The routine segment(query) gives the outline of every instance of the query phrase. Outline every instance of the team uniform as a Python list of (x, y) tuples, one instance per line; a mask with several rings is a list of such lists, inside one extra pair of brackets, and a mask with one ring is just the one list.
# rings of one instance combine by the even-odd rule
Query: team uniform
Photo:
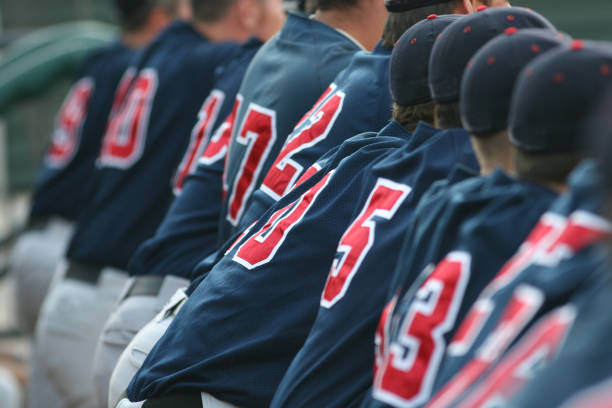
[[(280, 383), (271, 406), (314, 406), (337, 407), (353, 406), (361, 401), (371, 382), (372, 359), (357, 356), (367, 356), (370, 351), (380, 314), (387, 300), (388, 284), (397, 261), (407, 226), (411, 223), (415, 208), (423, 194), (436, 180), (444, 179), (458, 166), (477, 171), (478, 167), (466, 132), (459, 129), (440, 131), (421, 123), (406, 145), (369, 168), (366, 179), (359, 182), (366, 187), (357, 205), (358, 214), (340, 239), (327, 281), (320, 297), (318, 314), (308, 337)], [(355, 357), (346, 360), (347, 355)]]
[[(218, 221), (222, 202), (222, 176), (231, 126), (235, 96), (250, 61), (263, 43), (254, 37), (243, 45), (239, 53), (232, 59), (218, 68), (215, 76), (214, 87), (199, 113), (199, 119), (192, 133), (191, 142), (173, 180), (176, 197), (154, 237), (144, 242), (130, 260), (128, 271), (136, 277), (130, 285), (130, 293), (113, 312), (107, 321), (97, 348), (94, 369), (99, 395), (107, 399), (110, 384), (112, 405), (126, 389), (131, 378), (137, 369), (127, 351), (124, 358), (119, 357), (136, 333), (158, 313), (176, 291), (177, 286), (187, 286), (190, 274), (201, 259), (216, 249)], [(153, 290), (148, 293), (136, 290), (137, 286), (150, 284)], [(111, 366), (108, 361), (118, 361), (116, 367)]]
[(355, 54), (347, 68), (342, 71), (287, 138), (283, 147), (263, 180), (262, 184), (251, 199), (240, 222), (242, 230), (258, 219), (262, 214), (291, 189), (304, 172), (321, 156), (350, 137), (364, 132), (377, 131), (385, 126), (390, 121), (392, 102), (389, 87), (389, 62), (392, 49), (379, 45), (371, 52), (361, 51)]
[[(329, 159), (328, 165), (294, 189), (269, 210), (259, 223), (235, 244), (191, 295), (166, 333), (153, 350), (128, 390), (129, 400), (136, 401), (185, 389), (195, 389), (208, 393), (221, 400), (240, 406), (269, 404), (276, 386), (305, 339), (315, 319), (322, 289), (336, 254), (336, 249), (343, 233), (360, 211), (359, 200), (365, 190), (384, 189), (384, 183), (370, 178), (371, 167), (382, 161), (396, 150), (414, 150), (411, 163), (419, 163), (427, 153), (430, 140), (436, 140), (437, 130), (423, 124), (418, 136), (410, 134), (396, 122), (392, 122), (376, 136), (352, 138), (339, 148), (335, 158)], [(448, 132), (447, 155), (455, 159), (466, 153), (454, 144), (455, 138), (467, 141), (467, 134)], [(397, 192), (407, 198), (409, 189), (398, 184), (398, 190), (391, 193), (394, 199)], [(185, 330), (189, 331), (189, 338), (199, 338), (196, 343), (183, 344)], [(350, 156), (344, 156), (359, 145), (363, 146)], [(198, 324), (194, 331), (193, 322), (197, 315)], [(262, 371), (267, 373), (264, 382), (260, 375)], [(312, 240), (316, 245), (303, 245)]]
[(577, 309), (575, 322), (557, 355), (552, 362), (530, 378), (523, 390), (519, 389), (518, 396), (512, 399), (509, 405), (524, 407), (561, 406), (565, 404), (571, 407), (603, 407), (610, 403), (610, 378), (612, 378), (612, 356), (606, 340), (612, 332), (612, 327), (609, 313), (610, 307), (610, 295), (612, 288), (609, 276), (609, 262), (599, 268), (603, 275), (594, 281), (594, 285), (585, 287), (573, 296), (569, 304)]
[[(434, 378), (438, 369), (437, 356), (442, 352), (483, 287), (492, 279), (503, 264), (516, 250), (556, 195), (550, 190), (530, 182), (514, 180), (499, 169), (487, 176), (474, 178), (454, 185), (444, 182), (433, 187), (419, 204), (412, 227), (407, 236), (392, 284), (396, 292), (383, 314), (376, 340), (376, 363), (373, 389), (366, 406), (396, 406), (409, 403), (417, 405), (425, 403), (432, 392), (427, 378)], [(436, 344), (429, 347), (415, 344)], [(436, 310), (430, 316), (426, 310)]]
[(220, 218), (219, 244), (225, 242), (233, 233), (237, 232), (240, 220), (253, 192), (259, 187), (264, 177), (278, 155), (286, 139), (303, 115), (311, 108), (340, 71), (347, 67), (353, 55), (360, 50), (360, 46), (347, 35), (304, 14), (290, 13), (281, 31), (266, 43), (255, 57), (248, 70), (237, 97), (236, 117), (231, 139), (224, 177), (225, 198)]
[[(608, 222), (598, 215), (601, 203), (599, 184), (592, 163), (588, 163), (575, 170), (570, 179), (570, 192), (560, 197), (543, 216), (518, 251), (504, 266), (478, 297), (443, 355), (438, 374), (433, 378), (435, 394), (428, 406), (482, 406), (494, 400), (502, 403), (533, 374), (534, 370), (553, 356), (561, 345), (575, 319), (576, 313), (574, 306), (557, 308), (566, 304), (580, 288), (593, 286), (592, 282), (600, 277), (598, 270), (606, 258), (595, 244), (608, 237), (612, 230)], [(533, 323), (546, 314), (540, 325)], [(529, 335), (523, 334), (530, 328)], [(522, 371), (516, 370), (520, 366)]]
[(24, 331), (33, 333), (39, 310), (50, 283), (54, 268), (60, 260), (69, 241), (73, 225), (93, 193), (93, 176), (96, 158), (100, 148), (105, 122), (111, 110), (114, 94), (123, 73), (134, 56), (134, 51), (117, 42), (105, 48), (93, 52), (85, 61), (80, 71), (77, 81), (69, 92), (57, 116), (54, 131), (39, 174), (30, 210), (28, 231), (21, 236), (14, 249), (11, 259), (11, 270), (16, 279), (18, 321)]
[(218, 222), (222, 200), (222, 176), (229, 138), (228, 130), (233, 122), (232, 114), (235, 98), (250, 61), (263, 44), (260, 40), (253, 38), (246, 43), (234, 59), (220, 67), (216, 75), (213, 90), (199, 115), (200, 120), (194, 129), (192, 142), (174, 178), (175, 199), (154, 237), (146, 241), (136, 252), (129, 262), (128, 269), (133, 275), (173, 275), (188, 278), (198, 262), (216, 248)]
[[(127, 396), (133, 402), (182, 391), (200, 391), (226, 402), (239, 406), (268, 405), (279, 381), (304, 340), (315, 318), (318, 300), (338, 242), (352, 215), (352, 211), (337, 211), (343, 204), (333, 198), (342, 195), (348, 203), (355, 203), (359, 197), (362, 187), (356, 183), (346, 184), (344, 174), (357, 178), (364, 176), (363, 163), (378, 160), (392, 149), (401, 148), (406, 138), (391, 136), (378, 136), (374, 134), (345, 144), (337, 153), (348, 154), (358, 150), (360, 156), (342, 163), (334, 173), (321, 170), (290, 192), (267, 212), (212, 269), (183, 306), (165, 334), (153, 349), (130, 385)], [(324, 224), (311, 221), (331, 213)], [(307, 240), (316, 240), (316, 245), (303, 245)], [(328, 165), (331, 170), (337, 163), (332, 160)], [(330, 185), (332, 174), (337, 181)], [(315, 274), (316, 269), (326, 273)]]
[(126, 95), (117, 95), (119, 107), (109, 118), (98, 161), (96, 192), (90, 203), (81, 215), (67, 253), (68, 262), (58, 269), (58, 282), (46, 299), (37, 330), (37, 348), (45, 351), (42, 361), (43, 369), (70, 403), (85, 407), (95, 405), (90, 374), (95, 346), (104, 322), (121, 293), (127, 277), (125, 271), (129, 258), (143, 240), (154, 234), (172, 199), (171, 178), (189, 142), (189, 137), (202, 102), (212, 89), (212, 83), (216, 67), (238, 50), (235, 44), (215, 44), (208, 41), (186, 22), (177, 22), (165, 30), (141, 54), (135, 65), (126, 71), (125, 76), (130, 78)]

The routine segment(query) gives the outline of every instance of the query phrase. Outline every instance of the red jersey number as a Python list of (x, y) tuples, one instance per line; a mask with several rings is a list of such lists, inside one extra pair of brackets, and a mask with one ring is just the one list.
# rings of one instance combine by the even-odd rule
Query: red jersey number
[(390, 180), (381, 178), (377, 182), (360, 214), (343, 235), (340, 241), (335, 258), (322, 295), (321, 306), (325, 308), (331, 308), (344, 296), (355, 274), (358, 270), (373, 244), (375, 239), (376, 219), (391, 220), (412, 189), (408, 186), (396, 183)]
[(238, 225), (247, 201), (254, 189), (260, 173), (276, 139), (276, 113), (251, 102), (235, 142), (247, 148), (234, 182), (229, 198), (227, 220), (234, 226)]
[(262, 183), (261, 190), (277, 201), (290, 190), (302, 172), (303, 166), (291, 158), (301, 151), (317, 144), (326, 138), (329, 133), (342, 109), (345, 96), (343, 91), (336, 91), (321, 103), (319, 107), (314, 109), (312, 114), (297, 127), (287, 140), (283, 148)]
[(469, 279), (471, 258), (469, 254), (462, 252), (452, 252), (442, 260), (419, 288), (404, 319), (400, 324), (398, 338), (390, 343), (374, 379), (374, 395), (376, 399), (395, 406), (408, 407), (417, 406), (427, 401), (430, 394), (434, 378), (445, 349), (444, 335), (453, 327)]
[(494, 306), (491, 297), (515, 279), (523, 270), (532, 265), (555, 266), (583, 248), (601, 239), (610, 233), (610, 226), (605, 220), (593, 214), (578, 210), (567, 218), (553, 213), (545, 213), (516, 253), (501, 269), (493, 280), (489, 283), (471, 309), (458, 330), (448, 349), (450, 355), (459, 356), (467, 353), (477, 337)]
[(314, 203), (321, 192), (327, 184), (332, 174), (328, 173), (325, 177), (302, 195), (299, 200), (275, 212), (264, 226), (244, 243), (240, 247), (234, 256), (233, 260), (250, 270), (254, 269), (271, 261), (291, 231), (302, 219)]
[(146, 69), (134, 80), (125, 97), (125, 101), (116, 113), (110, 117), (99, 160), (99, 165), (124, 169), (129, 168), (138, 161), (143, 153), (149, 117), (158, 84), (156, 70)]
[(174, 190), (175, 194), (179, 194), (182, 190), (185, 178), (193, 171), (197, 164), (197, 160), (202, 153), (209, 139), (211, 130), (217, 119), (218, 114), (226, 95), (221, 91), (214, 89), (205, 101), (198, 115), (198, 121), (192, 132), (190, 143), (183, 159), (174, 178)]
[(506, 401), (522, 388), (526, 382), (532, 379), (539, 369), (556, 355), (575, 319), (576, 313), (572, 306), (566, 306), (554, 311), (545, 317), (531, 330), (526, 334), (524, 339), (505, 356), (487, 376), (485, 380), (478, 386), (460, 406), (465, 408), (493, 406), (497, 402)]
[(45, 160), (47, 166), (57, 168), (65, 167), (73, 158), (80, 144), (81, 130), (86, 118), (90, 100), (94, 90), (94, 81), (90, 78), (84, 78), (79, 81), (72, 87), (61, 108), (56, 120), (56, 125)]

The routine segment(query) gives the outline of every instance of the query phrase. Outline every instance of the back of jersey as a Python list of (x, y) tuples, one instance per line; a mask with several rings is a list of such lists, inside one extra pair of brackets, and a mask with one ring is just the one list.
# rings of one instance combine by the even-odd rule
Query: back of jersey
[[(504, 262), (514, 253), (555, 197), (553, 192), (542, 186), (530, 182), (514, 180), (499, 169), (486, 176), (469, 179), (453, 186), (437, 185), (420, 203), (415, 216), (415, 221), (408, 232), (392, 285), (396, 295), (379, 326), (376, 353), (376, 365), (373, 392), (368, 406), (392, 405), (399, 402), (418, 406), (424, 404), (431, 395), (432, 381), (438, 372), (440, 356), (445, 350), (448, 342), (482, 289), (495, 275)], [(425, 313), (432, 309), (436, 313)]]
[(389, 86), (389, 65), (391, 49), (379, 44), (372, 52), (361, 51), (354, 55), (348, 67), (341, 72), (307, 114), (301, 119), (285, 142), (283, 147), (265, 177), (260, 187), (253, 195), (240, 222), (241, 230), (256, 220), (271, 206), (290, 190), (301, 176), (314, 162), (331, 149), (339, 145), (348, 138), (365, 132), (381, 130), (389, 121), (392, 114), (391, 110), (392, 104)]
[(225, 178), (227, 194), (220, 220), (219, 241), (224, 242), (236, 229), (252, 194), (259, 186), (291, 131), (300, 119), (312, 106), (339, 72), (347, 66), (353, 54), (360, 49), (354, 41), (342, 33), (305, 15), (296, 13), (290, 14), (281, 32), (265, 44), (251, 63), (237, 97), (238, 108), (228, 155)]
[(189, 142), (191, 132), (203, 101), (210, 92), (216, 67), (236, 51), (236, 44), (214, 44), (205, 39), (187, 22), (177, 22), (164, 31), (143, 53), (135, 68), (126, 75), (134, 75), (128, 91), (120, 102), (120, 107), (109, 119), (103, 144), (98, 160), (99, 170), (95, 197), (79, 220), (68, 254), (69, 259), (85, 263), (125, 269), (130, 257), (141, 242), (154, 234), (172, 199), (171, 178)]
[(200, 112), (198, 122), (194, 128), (190, 144), (174, 177), (174, 190), (176, 197), (155, 235), (140, 246), (129, 262), (129, 273), (136, 275), (152, 274), (157, 275), (173, 275), (187, 278), (199, 261), (216, 249), (218, 230), (218, 221), (222, 203), (222, 177), (229, 138), (230, 122), (232, 121), (234, 100), (249, 63), (263, 43), (255, 38), (243, 45), (239, 54), (218, 69), (215, 77), (214, 88), (204, 103)]
[(55, 127), (37, 182), (36, 189), (34, 193), (30, 215), (30, 221), (52, 216), (58, 216), (74, 222), (93, 195), (93, 176), (95, 169), (95, 161), (99, 152), (107, 118), (111, 111), (115, 91), (124, 72), (137, 53), (117, 42), (107, 47), (93, 52), (85, 61), (76, 82), (69, 92), (56, 118)]
[[(533, 326), (535, 321), (557, 307), (564, 305), (577, 289), (596, 275), (602, 258), (595, 243), (608, 237), (611, 231), (609, 223), (597, 214), (601, 204), (601, 196), (597, 178), (593, 176), (593, 168), (586, 164), (573, 172), (570, 178), (570, 191), (558, 198), (543, 215), (514, 256), (507, 261), (476, 299), (441, 359), (439, 371), (433, 380), (434, 396), (430, 406), (447, 406), (463, 401), (467, 403), (476, 399), (484, 401), (495, 393), (497, 401), (503, 401), (501, 390), (512, 383), (515, 387), (526, 379), (508, 372), (503, 381), (488, 382), (484, 374), (504, 369), (505, 364), (499, 362), (515, 343), (520, 348), (520, 341), (527, 329)], [(529, 361), (545, 361), (557, 350), (574, 320), (574, 313), (557, 315), (555, 335), (548, 337), (544, 345), (547, 351), (540, 354), (542, 342), (523, 353), (520, 359), (526, 369), (531, 369)]]

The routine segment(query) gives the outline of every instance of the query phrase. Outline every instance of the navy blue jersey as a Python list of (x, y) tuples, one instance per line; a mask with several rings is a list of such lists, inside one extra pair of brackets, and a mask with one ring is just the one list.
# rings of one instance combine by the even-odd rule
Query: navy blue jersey
[(371, 167), (366, 180), (360, 182), (366, 187), (357, 203), (358, 212), (338, 243), (336, 255), (328, 273), (327, 281), (320, 298), (318, 315), (306, 341), (287, 371), (274, 397), (272, 407), (343, 407), (355, 405), (363, 399), (363, 393), (370, 387), (372, 376), (372, 361), (370, 357), (379, 316), (387, 300), (388, 286), (395, 267), (406, 231), (411, 222), (417, 203), (433, 182), (448, 177), (457, 164), (478, 172), (478, 167), (467, 133), (456, 129), (436, 132), (434, 128), (421, 123), (408, 143)]
[(78, 79), (69, 92), (56, 118), (55, 127), (37, 182), (32, 201), (30, 219), (34, 220), (41, 217), (59, 216), (74, 222), (93, 194), (93, 175), (95, 168), (95, 162), (100, 148), (107, 119), (111, 111), (114, 95), (123, 74), (136, 52), (117, 42), (107, 47), (93, 52), (85, 61), (80, 71)]
[(348, 142), (353, 147), (362, 146), (358, 151), (341, 162), (335, 170), (323, 169), (290, 192), (267, 212), (227, 253), (212, 269), (191, 295), (165, 334), (152, 351), (128, 390), (129, 400), (136, 401), (185, 389), (195, 389), (207, 392), (222, 400), (241, 406), (268, 406), (279, 381), (304, 341), (315, 318), (320, 294), (335, 254), (338, 241), (351, 220), (353, 210), (362, 190), (359, 180), (364, 180), (368, 171), (367, 163), (375, 163), (391, 151), (405, 144), (410, 135), (396, 124), (381, 135), (363, 138), (356, 143)]
[(189, 142), (191, 132), (203, 101), (212, 89), (215, 70), (219, 64), (236, 52), (238, 47), (229, 43), (217, 44), (209, 42), (185, 22), (177, 22), (164, 31), (142, 54), (132, 71), (133, 79), (120, 107), (109, 119), (98, 162), (96, 194), (79, 219), (68, 253), (68, 258), (85, 263), (112, 266), (126, 270), (128, 261), (139, 245), (154, 234), (172, 200), (171, 179)]
[(573, 297), (569, 305), (578, 307), (575, 322), (558, 354), (552, 362), (531, 378), (518, 395), (509, 405), (528, 408), (533, 407), (560, 406), (567, 402), (567, 407), (602, 407), (609, 406), (612, 387), (612, 350), (609, 343), (612, 333), (612, 319), (610, 314), (612, 298), (612, 282), (610, 278), (610, 267), (609, 263), (602, 267), (602, 277), (594, 281), (595, 284), (578, 291)]
[[(500, 270), (493, 280), (484, 289), (461, 324), (445, 353), (440, 356), (442, 360), (437, 376), (432, 378), (434, 389), (438, 391), (429, 404), (434, 407), (454, 405), (461, 403), (471, 406), (483, 404), (493, 398), (499, 400), (522, 379), (514, 373), (505, 373), (503, 381), (490, 382), (486, 378), (499, 378), (498, 373), (506, 369), (506, 364), (495, 364), (537, 319), (554, 309), (567, 303), (576, 290), (585, 285), (592, 279), (603, 259), (595, 244), (609, 235), (611, 228), (607, 221), (598, 215), (601, 201), (598, 179), (592, 163), (587, 163), (575, 171), (570, 178), (570, 191), (559, 198), (541, 218), (518, 251)], [(541, 343), (537, 343), (517, 364), (525, 363), (526, 371), (531, 370), (530, 363), (549, 359), (562, 342), (574, 319), (574, 315), (563, 308), (559, 314), (553, 314), (544, 327), (546, 333), (552, 321), (555, 335), (544, 338), (546, 352), (542, 352)], [(517, 346), (523, 352), (520, 342)]]
[(256, 220), (283, 195), (290, 190), (303, 173), (307, 169), (320, 157), (334, 147), (339, 145), (348, 138), (361, 133), (380, 130), (390, 121), (392, 113), (392, 102), (389, 87), (389, 62), (392, 49), (384, 47), (379, 44), (372, 53), (364, 51), (356, 53), (347, 68), (342, 71), (287, 138), (283, 147), (263, 180), (262, 184), (248, 203), (241, 224), (242, 229)]
[(419, 203), (413, 224), (405, 239), (401, 258), (393, 275), (389, 274), (392, 285), (393, 300), (385, 311), (377, 334), (374, 386), (365, 406), (423, 405), (432, 392), (427, 378), (433, 378), (438, 368), (437, 356), (443, 353), (445, 346), (483, 287), (492, 279), (503, 264), (517, 249), (555, 197), (552, 191), (530, 182), (513, 179), (499, 169), (489, 175), (472, 178), (454, 185), (447, 181), (437, 183)]
[(264, 177), (278, 155), (287, 137), (298, 122), (324, 92), (339, 72), (347, 66), (359, 46), (347, 36), (334, 28), (310, 18), (304, 14), (290, 13), (281, 31), (264, 45), (255, 57), (246, 74), (237, 98), (238, 108), (229, 149), (225, 177), (227, 196), (221, 213), (219, 243), (223, 242), (235, 233), (251, 195), (260, 185)]
[(214, 83), (214, 88), (204, 104), (200, 113), (198, 122), (192, 133), (192, 140), (174, 179), (175, 199), (154, 237), (144, 242), (131, 259), (128, 269), (131, 274), (175, 275), (187, 278), (201, 259), (207, 256), (216, 248), (219, 216), (222, 202), (222, 176), (231, 126), (234, 101), (244, 75), (250, 61), (262, 44), (260, 40), (254, 38), (246, 43), (236, 57), (218, 68)]

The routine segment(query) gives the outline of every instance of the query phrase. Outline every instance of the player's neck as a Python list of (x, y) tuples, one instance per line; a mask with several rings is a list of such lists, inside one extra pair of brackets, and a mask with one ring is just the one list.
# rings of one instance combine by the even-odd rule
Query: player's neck
[(225, 19), (212, 23), (205, 23), (193, 20), (192, 24), (195, 30), (212, 42), (221, 42), (228, 41), (243, 42), (247, 40), (250, 35), (243, 27), (238, 24), (236, 24), (230, 19)]
[(480, 174), (484, 176), (491, 174), (496, 168), (501, 168), (508, 174), (515, 175), (516, 171), (512, 160), (511, 149), (507, 131), (501, 131), (484, 137), (471, 137), (472, 145), (480, 167)]
[(562, 194), (566, 192), (568, 188), (566, 183), (552, 182), (546, 182), (538, 181), (539, 184), (541, 184), (551, 190), (558, 194)]
[(382, 36), (383, 25), (373, 24), (371, 15), (364, 9), (357, 7), (351, 8), (326, 10), (317, 10), (314, 15), (314, 19), (346, 33), (354, 39), (364, 48), (372, 51)]
[(159, 30), (145, 29), (135, 31), (125, 31), (121, 34), (120, 41), (122, 44), (130, 48), (136, 49), (141, 48), (147, 45), (155, 36)]

